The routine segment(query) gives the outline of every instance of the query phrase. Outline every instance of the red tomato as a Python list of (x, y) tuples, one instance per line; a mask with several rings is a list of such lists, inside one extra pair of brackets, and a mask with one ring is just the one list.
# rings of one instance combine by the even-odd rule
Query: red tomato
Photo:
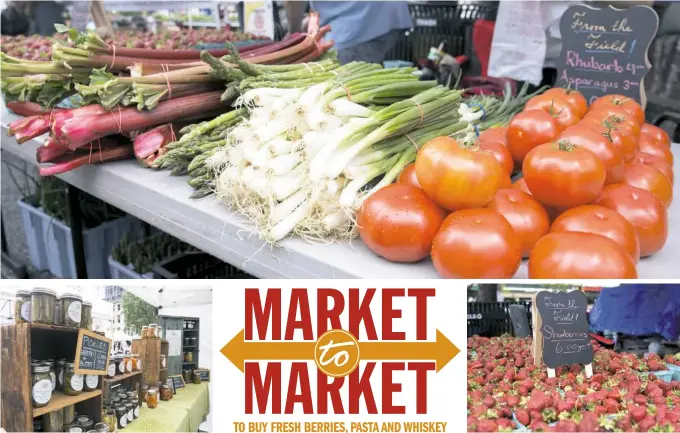
[(655, 155), (661, 157), (672, 167), (673, 165), (674, 158), (669, 146), (665, 145), (664, 143), (653, 138), (648, 135), (641, 135), (641, 136), (638, 142), (639, 146), (639, 152), (643, 152), (648, 154)]
[(579, 232), (596, 234), (607, 237), (620, 245), (628, 252), (636, 263), (640, 257), (640, 248), (637, 233), (634, 227), (622, 216), (615, 211), (603, 206), (593, 205), (584, 205), (572, 208), (561, 214), (553, 223), (550, 229), (550, 233), (561, 232)]
[(565, 140), (559, 141), (542, 145), (529, 152), (525, 159), (523, 167), (523, 176), (532, 195), (541, 203), (548, 206), (566, 208), (588, 203), (595, 199), (601, 193), (606, 177), (605, 167), (601, 160), (591, 151), (577, 147)]
[(634, 119), (638, 125), (643, 125), (645, 121), (644, 109), (633, 99), (623, 95), (606, 95), (594, 100), (589, 109), (594, 110), (603, 107), (619, 107), (633, 116)]
[(448, 210), (456, 210), (466, 208), (484, 207), (493, 197), (504, 182), (505, 173), (493, 155), (478, 148), (466, 147), (450, 137), (437, 137), (427, 142), (419, 151), (416, 160), (416, 175), (421, 188), (439, 205)]
[(640, 135), (640, 125), (636, 123), (634, 116), (627, 112), (622, 107), (602, 107), (589, 111), (585, 118), (588, 119), (594, 118), (595, 120), (607, 122), (612, 127), (620, 128), (631, 134), (637, 139)]
[(668, 217), (666, 207), (648, 191), (627, 185), (618, 184), (605, 187), (602, 193), (594, 203), (614, 210), (628, 220), (636, 230), (639, 240), (641, 257), (649, 256), (661, 250), (665, 244), (668, 236)]
[(589, 150), (597, 155), (604, 164), (606, 169), (606, 184), (618, 183), (622, 179), (623, 173), (623, 159), (620, 152), (615, 147), (605, 136), (585, 126), (576, 125), (566, 129), (558, 138), (567, 140), (575, 145)]
[(510, 177), (511, 176), (508, 176), (503, 178), (503, 182), (499, 190), (506, 189), (511, 189), (512, 187), (512, 181)]
[(550, 233), (539, 240), (532, 251), (528, 263), (528, 278), (543, 279), (634, 279), (638, 277), (635, 262), (625, 249), (613, 240), (598, 234), (573, 232)]
[(413, 185), (420, 188), (416, 175), (415, 170), (415, 163), (411, 163), (404, 168), (400, 174), (397, 181), (399, 183), (405, 183)]
[(498, 192), (487, 207), (503, 216), (510, 224), (519, 237), (522, 245), (522, 257), (528, 257), (536, 242), (549, 231), (550, 225), (548, 213), (543, 206), (530, 195), (520, 190), (504, 189)]
[(649, 191), (668, 208), (672, 202), (673, 194), (673, 188), (668, 178), (658, 170), (647, 165), (634, 163), (624, 165), (624, 177), (621, 183)]
[(524, 111), (514, 116), (507, 128), (506, 138), (509, 150), (515, 162), (521, 165), (527, 153), (535, 147), (555, 139), (561, 130), (552, 116), (541, 110), (532, 110), (530, 111)]
[(421, 260), (430, 254), (432, 242), (440, 227), (446, 215), (422, 190), (412, 185), (404, 183), (395, 183), (387, 186), (377, 191), (366, 199), (357, 213), (357, 223), (361, 239), (373, 252), (391, 261), (398, 262), (413, 262)]
[(542, 110), (554, 117), (560, 131), (578, 123), (581, 117), (575, 108), (567, 101), (559, 97), (544, 94), (533, 97), (526, 102), (524, 109), (524, 111), (536, 110)]
[(488, 140), (479, 140), (479, 147), (484, 151), (488, 152), (493, 155), (495, 159), (499, 162), (504, 173), (509, 176), (512, 174), (514, 167), (514, 161), (507, 147), (501, 141), (486, 139)]
[(565, 100), (574, 108), (578, 116), (581, 118), (587, 113), (588, 109), (587, 101), (583, 95), (578, 91), (570, 89), (560, 88), (551, 88), (544, 92), (543, 95), (555, 96)]
[(648, 165), (662, 172), (669, 180), (673, 185), (674, 181), (674, 173), (672, 167), (666, 161), (663, 157), (642, 152), (638, 152), (638, 153), (632, 163), (639, 163), (643, 164)]
[(450, 214), (444, 222), (432, 245), (432, 257), (433, 263), (438, 273), (445, 278), (463, 278), (467, 279), (486, 278), (503, 279), (510, 278), (516, 273), (521, 261), (521, 241), (506, 219), (496, 212), (488, 209), (464, 209)]
[(584, 118), (580, 124), (581, 125), (589, 127), (602, 134), (611, 141), (620, 152), (625, 162), (631, 162), (638, 150), (637, 139), (629, 133), (617, 127), (611, 127), (613, 126), (610, 122), (604, 121), (600, 121), (594, 118)]
[(503, 143), (507, 148), (506, 133), (506, 127), (493, 127), (480, 132), (479, 137), (478, 137), (480, 141), (499, 141)]
[(649, 123), (645, 123), (641, 128), (641, 135), (647, 135), (659, 141), (668, 146), (672, 144), (669, 135), (663, 129)]

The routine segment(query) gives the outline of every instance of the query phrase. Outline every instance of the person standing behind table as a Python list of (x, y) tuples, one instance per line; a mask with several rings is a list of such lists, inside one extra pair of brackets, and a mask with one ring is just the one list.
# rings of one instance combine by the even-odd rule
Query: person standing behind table
[[(412, 27), (412, 22), (407, 2), (380, 1), (311, 1), (311, 9), (318, 12), (321, 26), (329, 24), (332, 28), (328, 37), (334, 41), (334, 46), (338, 53), (338, 60), (342, 65), (354, 61), (361, 61), (375, 63), (382, 63), (385, 59), (386, 54), (393, 48), (397, 41), (399, 32)], [(285, 5), (290, 33), (300, 32), (306, 2), (286, 1)]]
[(64, 5), (53, 1), (37, 1), (32, 3), (32, 17), (29, 34), (37, 34), (45, 36), (52, 36), (56, 31), (54, 25), (58, 23), (61, 24), (64, 20), (63, 15), (65, 11)]

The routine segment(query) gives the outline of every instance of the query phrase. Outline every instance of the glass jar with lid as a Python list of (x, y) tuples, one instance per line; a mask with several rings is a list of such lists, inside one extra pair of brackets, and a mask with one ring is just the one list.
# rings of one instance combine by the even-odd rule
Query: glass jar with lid
[(76, 423), (82, 427), (86, 432), (92, 429), (94, 422), (91, 417), (90, 417), (86, 415), (81, 415), (76, 418)]
[(76, 365), (72, 362), (66, 362), (64, 368), (64, 379), (63, 390), (64, 394), (71, 396), (79, 395), (82, 393), (84, 386), (84, 378), (82, 374), (77, 374), (74, 370)]
[(146, 401), (147, 405), (148, 408), (153, 409), (157, 408), (158, 404), (158, 391), (155, 389), (149, 389), (147, 393), (147, 397)]
[(202, 380), (200, 374), (196, 371), (194, 371), (193, 378), (193, 383), (199, 385), (197, 384), (201, 384)]
[(52, 386), (52, 391), (56, 390), (57, 378), (55, 371), (55, 361), (52, 359), (49, 360), (41, 361), (37, 361), (40, 363), (48, 366), (49, 368), (49, 373)]
[(98, 432), (99, 433), (107, 433), (111, 431), (109, 425), (105, 422), (102, 422), (94, 424), (94, 431)]
[(55, 310), (54, 319), (54, 324), (60, 326), (62, 325), (61, 304), (61, 296), (57, 296), (55, 302), (55, 307), (54, 312)]
[(139, 354), (133, 354), (132, 353), (131, 358), (133, 362), (133, 371), (140, 371), (142, 368), (141, 362), (141, 358)]
[(163, 401), (168, 401), (171, 399), (172, 395), (172, 391), (170, 387), (166, 384), (165, 384), (161, 386), (160, 391), (160, 399)]
[(94, 375), (88, 374), (89, 375), (85, 375), (84, 382), (84, 390), (87, 391), (93, 391), (97, 389), (98, 387), (99, 381), (99, 377), (98, 375)]
[(124, 429), (127, 425), (127, 414), (126, 407), (122, 404), (115, 407), (116, 416), (117, 420), (117, 428), (120, 429)]
[(115, 432), (117, 429), (118, 420), (117, 422), (116, 412), (114, 407), (109, 407), (106, 412), (106, 415), (103, 421), (108, 425), (109, 432)]
[(161, 368), (163, 369), (167, 368), (167, 355), (163, 354), (160, 355), (161, 363)]
[(115, 357), (116, 367), (116, 375), (120, 375), (125, 374), (126, 370), (125, 360), (123, 356), (119, 355)]
[(55, 369), (54, 369), (56, 377), (56, 389), (58, 390), (62, 390), (63, 388), (63, 372), (65, 363), (65, 359), (62, 358), (55, 361)]
[(73, 328), (79, 328), (80, 326), (82, 315), (82, 296), (71, 293), (66, 293), (61, 296), (61, 312), (62, 326)]
[(26, 290), (17, 290), (15, 298), (15, 323), (31, 323), (31, 293)]
[(50, 368), (49, 365), (38, 363), (32, 363), (31, 367), (32, 375), (32, 387), (31, 392), (33, 408), (38, 408), (46, 406), (49, 402), (52, 396), (52, 384), (49, 372)]
[(126, 406), (125, 404), (126, 409), (128, 424), (130, 423), (135, 419), (134, 414), (134, 410), (136, 406), (136, 404), (128, 400), (127, 399)]
[(75, 433), (84, 433), (85, 431), (81, 426), (76, 423), (73, 423), (73, 424), (66, 426), (64, 430), (66, 431), (64, 432)]
[(116, 375), (116, 364), (115, 359), (114, 357), (110, 357), (107, 369), (107, 375), (110, 379)]
[(131, 373), (132, 371), (132, 363), (131, 354), (125, 354), (124, 357), (125, 369), (125, 373)]
[(31, 293), (31, 319), (33, 323), (47, 324), (52, 325), (55, 323), (55, 319), (54, 314), (55, 314), (56, 292), (53, 290), (45, 288), (34, 288)]
[(80, 327), (88, 330), (92, 330), (92, 303), (87, 301), (82, 302), (82, 311), (81, 316)]
[(149, 338), (156, 338), (156, 332), (157, 324), (155, 323), (151, 323), (153, 324), (149, 324), (149, 328), (148, 332), (149, 334)]
[(141, 338), (144, 339), (148, 339), (148, 332), (149, 326), (147, 325), (143, 325), (141, 331)]

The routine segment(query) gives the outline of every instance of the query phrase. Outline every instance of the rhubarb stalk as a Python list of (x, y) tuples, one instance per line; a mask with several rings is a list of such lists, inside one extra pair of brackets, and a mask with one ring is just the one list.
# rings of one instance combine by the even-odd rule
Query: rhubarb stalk
[(94, 151), (84, 154), (78, 153), (66, 161), (61, 161), (48, 167), (40, 167), (39, 172), (40, 176), (51, 176), (67, 172), (86, 164), (91, 164), (119, 159), (131, 156), (134, 152), (132, 146), (127, 145), (117, 147)]

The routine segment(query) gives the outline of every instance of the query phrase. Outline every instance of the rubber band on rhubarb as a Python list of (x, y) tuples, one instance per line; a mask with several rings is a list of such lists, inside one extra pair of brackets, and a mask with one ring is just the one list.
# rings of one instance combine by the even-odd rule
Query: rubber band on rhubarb
[(118, 134), (122, 134), (123, 133), (122, 122), (122, 113), (119, 105), (118, 107), (117, 105), (119, 117), (116, 120), (116, 117), (114, 113), (112, 112), (110, 112), (114, 118), (119, 129)]
[(110, 46), (112, 49), (112, 59), (111, 64), (109, 67), (110, 70), (113, 70), (115, 64), (116, 56), (116, 46), (114, 45), (110, 45)]
[(172, 89), (169, 78), (166, 74), (169, 70), (169, 66), (166, 64), (162, 64), (161, 67), (163, 71), (163, 72), (159, 74), (164, 77), (166, 81), (166, 83), (168, 90), (168, 100), (173, 98), (172, 97)]

